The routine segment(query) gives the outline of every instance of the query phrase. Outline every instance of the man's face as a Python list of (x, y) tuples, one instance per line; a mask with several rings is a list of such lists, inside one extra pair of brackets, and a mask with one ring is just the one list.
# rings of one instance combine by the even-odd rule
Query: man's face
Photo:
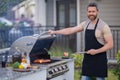
[(92, 21), (96, 19), (97, 18), (98, 10), (97, 11), (96, 7), (88, 7), (88, 13), (87, 11), (88, 17), (88, 18)]

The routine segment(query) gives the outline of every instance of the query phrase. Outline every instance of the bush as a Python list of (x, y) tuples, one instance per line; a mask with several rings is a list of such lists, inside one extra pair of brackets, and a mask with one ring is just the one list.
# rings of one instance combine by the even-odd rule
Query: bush
[(116, 53), (117, 62), (120, 63), (120, 51), (119, 49), (117, 55)]
[(49, 54), (53, 57), (60, 57), (64, 56), (64, 52), (68, 52), (69, 54), (68, 58), (69, 57), (70, 57), (73, 52), (69, 49), (68, 48), (64, 48), (59, 46), (54, 46), (49, 50), (47, 50)]
[(117, 76), (118, 76), (118, 80), (120, 80), (120, 51), (119, 49), (117, 55), (116, 53), (117, 63), (117, 67), (115, 68), (113, 73)]
[(75, 60), (74, 59), (75, 69), (79, 71), (79, 72), (78, 75), (79, 73), (79, 78), (80, 80), (82, 76), (81, 75), (81, 71), (83, 58), (83, 54), (71, 54), (71, 58), (74, 58)]
[(82, 66), (83, 54), (72, 54), (71, 57), (75, 59), (75, 68), (81, 68)]

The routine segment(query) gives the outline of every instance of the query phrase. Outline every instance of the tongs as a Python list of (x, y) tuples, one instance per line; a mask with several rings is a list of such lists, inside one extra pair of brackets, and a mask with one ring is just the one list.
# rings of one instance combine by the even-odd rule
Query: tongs
[(77, 54), (84, 54), (88, 52), (86, 51), (82, 51), (78, 52), (74, 52)]

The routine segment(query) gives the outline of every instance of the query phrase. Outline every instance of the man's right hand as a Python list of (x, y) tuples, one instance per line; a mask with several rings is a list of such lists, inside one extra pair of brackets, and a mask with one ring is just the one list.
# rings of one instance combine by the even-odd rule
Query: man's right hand
[(48, 33), (51, 34), (55, 34), (53, 30), (49, 30)]

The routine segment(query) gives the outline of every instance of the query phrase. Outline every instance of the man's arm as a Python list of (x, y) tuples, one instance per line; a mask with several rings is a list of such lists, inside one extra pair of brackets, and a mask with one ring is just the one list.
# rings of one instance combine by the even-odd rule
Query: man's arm
[(49, 30), (48, 33), (53, 34), (61, 34), (66, 35), (73, 34), (74, 33), (83, 31), (83, 23), (80, 24), (80, 25), (73, 27), (63, 29), (54, 31), (53, 30)]
[(109, 27), (107, 26), (106, 26), (103, 32), (104, 39), (105, 41), (105, 45), (102, 47), (98, 49), (91, 49), (86, 52), (89, 54), (94, 55), (99, 53), (104, 52), (108, 50), (113, 48), (113, 39), (112, 34)]

